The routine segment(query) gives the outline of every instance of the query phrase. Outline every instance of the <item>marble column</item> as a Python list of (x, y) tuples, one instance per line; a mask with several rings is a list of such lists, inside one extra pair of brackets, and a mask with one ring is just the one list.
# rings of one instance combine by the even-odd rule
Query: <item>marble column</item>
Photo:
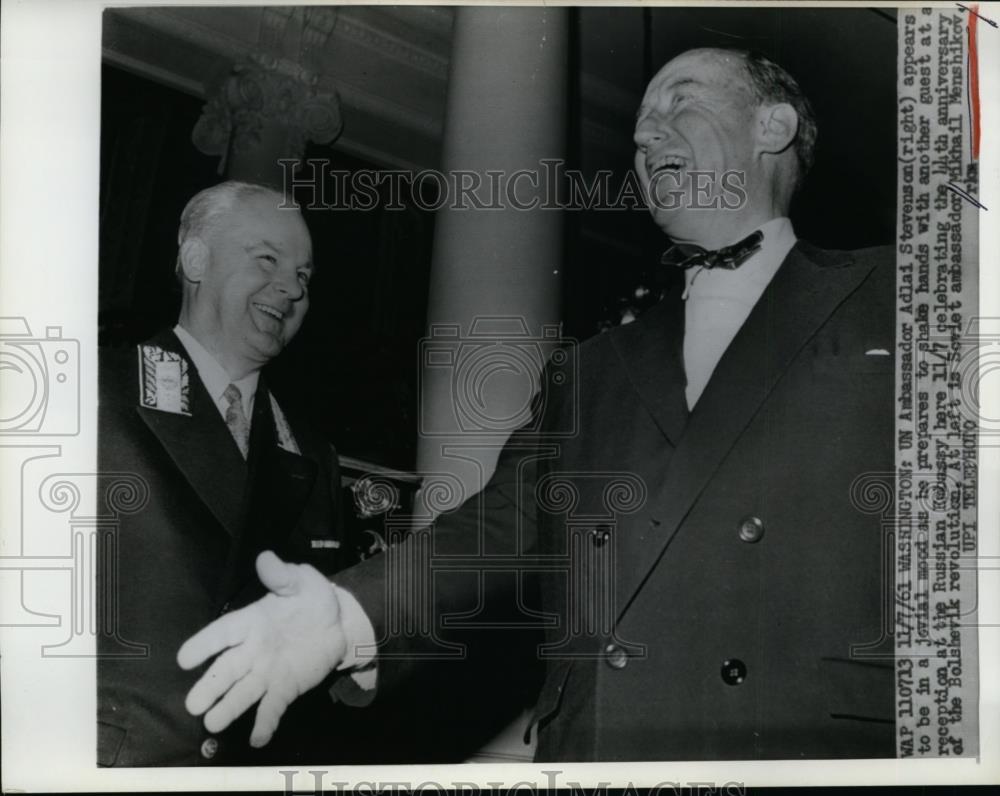
[(563, 234), (561, 211), (543, 205), (556, 205), (553, 166), (542, 163), (565, 155), (567, 102), (568, 13), (567, 8), (461, 7), (456, 10), (441, 163), (450, 193), (448, 204), (437, 212), (428, 308), (428, 338), (421, 352), (421, 398), (417, 469), (430, 485), (436, 473), (455, 488), (425, 492), (423, 507), (430, 515), (454, 506), (480, 489), (494, 470), (499, 450), (512, 430), (528, 419), (531, 394), (538, 388), (541, 368), (558, 335)]

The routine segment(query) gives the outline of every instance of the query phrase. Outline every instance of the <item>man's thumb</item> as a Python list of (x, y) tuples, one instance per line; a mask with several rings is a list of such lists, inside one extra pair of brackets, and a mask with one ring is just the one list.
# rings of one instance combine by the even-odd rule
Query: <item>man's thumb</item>
[(285, 596), (298, 592), (298, 567), (284, 562), (273, 552), (268, 550), (261, 553), (256, 560), (256, 571), (261, 582), (268, 590), (279, 595)]

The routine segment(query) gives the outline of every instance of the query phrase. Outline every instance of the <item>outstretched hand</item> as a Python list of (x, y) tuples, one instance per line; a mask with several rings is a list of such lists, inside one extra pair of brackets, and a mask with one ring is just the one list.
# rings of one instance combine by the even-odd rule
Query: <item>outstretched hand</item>
[(258, 577), (271, 593), (241, 609), (220, 617), (186, 641), (177, 653), (178, 664), (184, 669), (194, 668), (222, 652), (186, 696), (185, 707), (193, 715), (205, 714), (205, 728), (214, 733), (222, 730), (259, 701), (250, 744), (260, 748), (269, 742), (285, 710), (296, 698), (317, 685), (345, 659), (347, 644), (340, 616), (340, 607), (333, 585), (312, 566), (285, 563), (270, 551), (259, 554), (256, 563)]

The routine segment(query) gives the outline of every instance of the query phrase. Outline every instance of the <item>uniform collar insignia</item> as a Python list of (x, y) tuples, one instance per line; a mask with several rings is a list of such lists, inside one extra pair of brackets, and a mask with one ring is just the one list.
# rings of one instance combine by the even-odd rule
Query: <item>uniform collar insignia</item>
[(137, 347), (139, 360), (139, 383), (140, 405), (160, 411), (187, 416), (191, 416), (190, 404), (189, 363), (181, 354), (164, 349), (156, 345), (142, 344)]
[(284, 450), (290, 453), (301, 455), (301, 452), (293, 435), (289, 424), (285, 416), (273, 395), (268, 392), (277, 435), (278, 446)]
[[(151, 409), (191, 417), (190, 403), (189, 362), (182, 354), (150, 344), (138, 345), (140, 405)], [(268, 392), (276, 430), (278, 446), (290, 453), (302, 455), (286, 418), (273, 396)]]

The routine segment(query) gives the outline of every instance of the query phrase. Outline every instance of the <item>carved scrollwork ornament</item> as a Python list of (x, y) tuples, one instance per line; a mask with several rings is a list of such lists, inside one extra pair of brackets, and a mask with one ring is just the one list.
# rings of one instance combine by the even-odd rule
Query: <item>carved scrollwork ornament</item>
[(285, 130), (284, 151), (275, 154), (280, 157), (302, 158), (307, 140), (322, 144), (333, 143), (343, 128), (339, 96), (334, 88), (321, 85), (317, 75), (297, 65), (260, 53), (256, 53), (235, 64), (227, 77), (208, 99), (192, 133), (192, 142), (203, 154), (221, 156), (220, 173), (224, 172), (229, 154), (247, 152), (262, 144), (265, 128), (273, 125)]

